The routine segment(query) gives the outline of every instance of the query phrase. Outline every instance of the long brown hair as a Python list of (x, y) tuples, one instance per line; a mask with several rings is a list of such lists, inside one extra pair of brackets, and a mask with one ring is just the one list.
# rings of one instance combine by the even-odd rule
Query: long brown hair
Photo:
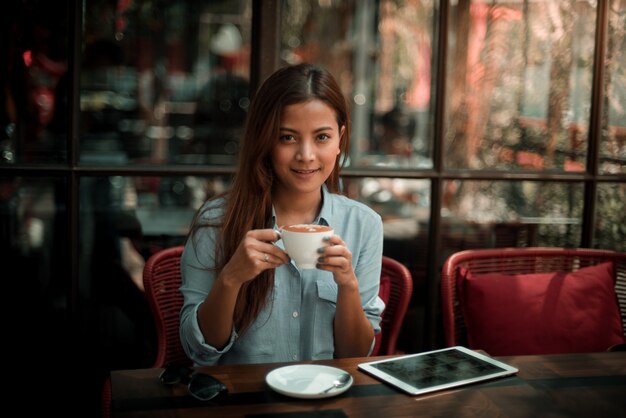
[[(302, 64), (279, 69), (264, 81), (253, 98), (247, 120), (245, 132), (240, 148), (237, 171), (232, 184), (225, 196), (225, 209), (223, 218), (219, 224), (211, 224), (194, 222), (193, 231), (204, 226), (220, 227), (218, 241), (222, 244), (216, 246), (216, 263), (215, 268), (218, 275), (233, 255), (244, 236), (250, 230), (271, 227), (272, 205), (272, 192), (274, 181), (274, 174), (271, 162), (271, 152), (279, 137), (280, 117), (285, 106), (313, 100), (321, 100), (335, 110), (339, 128), (344, 127), (344, 131), (340, 141), (340, 154), (335, 162), (335, 168), (325, 183), (330, 192), (339, 192), (339, 172), (345, 161), (349, 150), (350, 127), (349, 108), (338, 84), (328, 71), (315, 65)], [(253, 280), (246, 282), (240, 290), (236, 304), (233, 322), (241, 334), (246, 330), (265, 306), (273, 286), (274, 270), (266, 270)]]

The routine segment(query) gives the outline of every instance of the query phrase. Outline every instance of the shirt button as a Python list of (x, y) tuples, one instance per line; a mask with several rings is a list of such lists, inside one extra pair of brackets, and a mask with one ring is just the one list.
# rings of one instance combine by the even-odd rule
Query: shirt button
[(293, 318), (297, 318), (299, 316), (299, 312), (298, 311), (294, 311), (292, 314)]

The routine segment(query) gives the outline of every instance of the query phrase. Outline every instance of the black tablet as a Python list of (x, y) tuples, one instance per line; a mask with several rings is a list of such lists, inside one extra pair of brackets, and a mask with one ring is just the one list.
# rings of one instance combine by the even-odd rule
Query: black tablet
[(461, 346), (454, 347), (362, 363), (358, 365), (360, 369), (412, 395), (417, 395), (458, 386), (515, 374), (519, 371), (516, 368)]

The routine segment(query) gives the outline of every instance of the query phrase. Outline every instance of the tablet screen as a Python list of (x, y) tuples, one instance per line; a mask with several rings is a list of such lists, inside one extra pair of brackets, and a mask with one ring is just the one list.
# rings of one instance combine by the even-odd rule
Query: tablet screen
[(517, 373), (517, 369), (493, 359), (462, 347), (453, 347), (445, 349), (392, 358), (360, 364), (359, 368), (412, 394), (419, 394), (512, 374)]

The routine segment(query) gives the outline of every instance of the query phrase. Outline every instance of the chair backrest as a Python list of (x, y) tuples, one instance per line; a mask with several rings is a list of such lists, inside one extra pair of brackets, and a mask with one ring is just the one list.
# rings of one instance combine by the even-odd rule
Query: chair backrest
[(459, 278), (459, 269), (463, 266), (475, 274), (503, 273), (508, 275), (562, 272), (573, 272), (585, 267), (593, 266), (606, 262), (612, 262), (614, 267), (615, 281), (615, 288), (621, 313), (622, 324), (626, 324), (626, 253), (615, 252), (606, 250), (553, 248), (539, 247), (520, 248), (479, 249), (460, 251), (449, 256), (444, 263), (441, 274), (441, 307), (445, 342), (447, 346), (461, 345), (468, 346), (467, 331), (458, 294), (457, 282)]
[(180, 342), (179, 331), (180, 311), (183, 304), (183, 297), (179, 290), (181, 283), (180, 260), (184, 246), (176, 246), (161, 250), (150, 257), (145, 264), (143, 278), (146, 298), (154, 317), (157, 334), (157, 354), (156, 359), (152, 367), (161, 368), (169, 364), (178, 364), (191, 365), (191, 361), (187, 357)]
[[(162, 368), (169, 364), (193, 365), (186, 355), (180, 342), (179, 329), (180, 311), (183, 304), (183, 297), (179, 290), (181, 285), (180, 260), (184, 246), (176, 246), (163, 249), (153, 254), (144, 264), (143, 279), (145, 295), (154, 318), (157, 336), (157, 353), (152, 368)], [(110, 377), (104, 381), (101, 400), (101, 418), (110, 418), (112, 413), (111, 398), (111, 382)]]
[(374, 348), (371, 355), (388, 355), (395, 354), (397, 350), (396, 346), (406, 312), (412, 296), (413, 286), (412, 275), (406, 266), (396, 260), (383, 255), (382, 261), (382, 265), (379, 295), (386, 305), (385, 309), (382, 315), (381, 332), (377, 334)]

